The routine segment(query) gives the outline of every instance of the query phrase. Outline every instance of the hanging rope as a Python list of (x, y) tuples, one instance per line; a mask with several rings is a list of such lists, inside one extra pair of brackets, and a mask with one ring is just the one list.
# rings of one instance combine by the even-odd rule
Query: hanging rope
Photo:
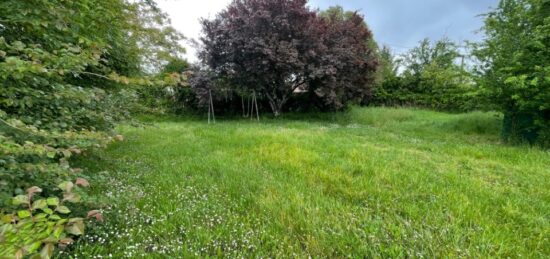
[(247, 96), (247, 110), (246, 117), (250, 116), (251, 112), (251, 100), (250, 96)]
[(242, 97), (241, 95), (242, 110), (242, 116), (245, 117), (246, 117), (245, 114), (244, 98), (243, 95)]
[(257, 120), (258, 122), (259, 120), (259, 112), (258, 108), (257, 99), (255, 91), (254, 90), (253, 95), (254, 101), (256, 110)]

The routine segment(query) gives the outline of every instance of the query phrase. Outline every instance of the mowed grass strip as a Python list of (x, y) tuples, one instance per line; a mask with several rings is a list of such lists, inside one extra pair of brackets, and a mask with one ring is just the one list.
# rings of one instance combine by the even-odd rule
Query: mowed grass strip
[(492, 113), (447, 114), (413, 109), (355, 108), (346, 113), (334, 114), (286, 115), (282, 120), (263, 119), (260, 123), (245, 120), (222, 120), (209, 125), (203, 120), (187, 118), (156, 120), (153, 125), (139, 128), (124, 126), (119, 129), (127, 138), (124, 142), (115, 144), (97, 158), (76, 162), (97, 172), (95, 178), (102, 179), (92, 192), (105, 204), (106, 222), (92, 229), (71, 252), (80, 257), (104, 256), (123, 257), (383, 257), (550, 257), (550, 152), (536, 148), (508, 146), (499, 142), (500, 116)]

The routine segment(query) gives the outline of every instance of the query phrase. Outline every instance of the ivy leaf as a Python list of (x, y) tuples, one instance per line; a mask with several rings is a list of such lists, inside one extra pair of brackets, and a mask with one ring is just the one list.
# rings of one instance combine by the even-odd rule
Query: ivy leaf
[(71, 212), (68, 207), (64, 206), (60, 206), (56, 208), (56, 211), (63, 214), (67, 214)]

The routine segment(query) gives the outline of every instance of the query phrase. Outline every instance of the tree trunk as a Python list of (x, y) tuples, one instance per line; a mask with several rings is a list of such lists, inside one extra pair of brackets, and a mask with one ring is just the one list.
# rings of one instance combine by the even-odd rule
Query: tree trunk
[(274, 91), (270, 93), (265, 93), (265, 94), (269, 101), (270, 106), (275, 117), (279, 117), (282, 113), (282, 109), (284, 104), (288, 101), (291, 96), (293, 92), (300, 84), (295, 86), (294, 86), (291, 91), (284, 93), (278, 92)]
[(280, 116), (282, 112), (282, 108), (285, 102), (286, 102), (286, 98), (281, 99), (275, 98), (277, 97), (272, 97), (268, 95), (267, 98), (268, 96), (270, 106), (275, 117), (279, 117)]

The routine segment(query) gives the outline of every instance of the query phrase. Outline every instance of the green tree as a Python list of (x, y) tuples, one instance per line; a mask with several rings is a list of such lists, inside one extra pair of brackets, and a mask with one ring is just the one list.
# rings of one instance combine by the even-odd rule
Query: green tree
[(478, 45), (474, 53), (479, 60), (481, 64), (478, 68), (481, 75), (480, 82), (489, 97), (500, 109), (505, 115), (503, 131), (503, 138), (507, 141), (517, 142), (524, 141), (550, 146), (550, 0), (502, 0), (496, 9), (486, 15), (484, 30), (487, 39)]
[[(87, 148), (102, 147), (114, 139), (109, 133), (117, 121), (128, 116), (128, 108), (135, 100), (134, 84), (152, 84), (150, 79), (142, 77), (149, 72), (148, 68), (167, 61), (184, 50), (176, 43), (182, 36), (169, 27), (165, 15), (160, 12), (152, 1), (98, 0), (65, 0), (31, 1), (5, 0), (0, 2), (0, 258), (22, 257), (36, 252), (42, 247), (42, 257), (50, 257), (55, 244), (66, 245), (68, 241), (62, 231), (70, 231), (69, 234), (82, 234), (83, 223), (70, 222), (69, 226), (59, 231), (45, 225), (44, 217), (51, 221), (62, 216), (54, 214), (39, 196), (45, 198), (59, 194), (59, 183), (74, 179), (81, 171), (70, 167), (69, 158), (82, 153)], [(68, 217), (81, 216), (72, 214), (67, 207), (53, 204), (54, 208)], [(28, 190), (27, 203), (13, 202), (23, 198), (23, 190)], [(35, 195), (37, 205), (30, 206), (31, 194)], [(29, 211), (21, 210), (17, 205), (26, 205)], [(34, 215), (33, 210), (41, 210), (45, 213)]]
[(383, 46), (381, 50), (378, 52), (379, 62), (379, 69), (380, 73), (382, 76), (382, 78), (395, 77), (396, 77), (398, 73), (399, 65), (400, 60), (396, 59), (395, 55), (393, 54), (391, 49), (387, 46)]
[(163, 67), (161, 72), (164, 73), (182, 73), (188, 69), (190, 68), (189, 62), (187, 60), (179, 58), (173, 58), (169, 60), (168, 60), (167, 64)]
[[(388, 48), (384, 48), (380, 56), (382, 71), (384, 79), (376, 91), (374, 102), (378, 104), (416, 106), (432, 108), (437, 110), (452, 111), (463, 111), (475, 108), (476, 91), (470, 75), (463, 66), (464, 62), (458, 62), (464, 58), (460, 53), (456, 44), (448, 39), (444, 39), (433, 42), (425, 39), (420, 42), (418, 46), (396, 59), (391, 54)], [(403, 70), (398, 74), (399, 69)]]

